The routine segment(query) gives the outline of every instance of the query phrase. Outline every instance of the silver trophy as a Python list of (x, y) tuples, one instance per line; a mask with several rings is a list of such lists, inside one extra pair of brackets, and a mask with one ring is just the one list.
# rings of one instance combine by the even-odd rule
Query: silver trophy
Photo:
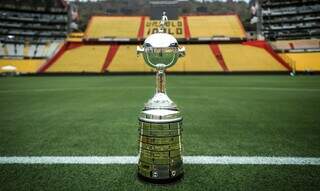
[(154, 96), (145, 104), (144, 108), (139, 117), (140, 126), (139, 131), (139, 151), (138, 174), (141, 178), (154, 182), (170, 182), (181, 178), (183, 174), (182, 157), (181, 153), (182, 149), (181, 135), (182, 129), (182, 118), (176, 104), (166, 95), (165, 78), (165, 70), (175, 64), (179, 58), (185, 55), (185, 47), (179, 47), (177, 40), (171, 35), (164, 32), (164, 26), (167, 19), (164, 12), (160, 25), (159, 32), (151, 35), (145, 40), (142, 47), (137, 46), (137, 53), (142, 54), (144, 59), (147, 64), (156, 69), (156, 91)]

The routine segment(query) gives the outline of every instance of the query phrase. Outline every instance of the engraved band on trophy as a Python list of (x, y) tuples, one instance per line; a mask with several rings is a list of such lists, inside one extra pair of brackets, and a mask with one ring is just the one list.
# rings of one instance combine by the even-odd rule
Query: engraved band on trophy
[(182, 145), (181, 135), (182, 131), (182, 118), (176, 104), (166, 95), (165, 70), (166, 69), (172, 66), (177, 62), (178, 58), (185, 55), (185, 47), (179, 47), (177, 40), (171, 35), (164, 32), (164, 27), (165, 23), (168, 19), (164, 11), (160, 25), (159, 32), (151, 35), (146, 38), (142, 47), (137, 46), (137, 52), (142, 54), (145, 62), (152, 67), (156, 69), (156, 91), (154, 96), (145, 104), (144, 108), (139, 117), (139, 150), (138, 175), (143, 179), (154, 182), (170, 182), (178, 179), (183, 176)]

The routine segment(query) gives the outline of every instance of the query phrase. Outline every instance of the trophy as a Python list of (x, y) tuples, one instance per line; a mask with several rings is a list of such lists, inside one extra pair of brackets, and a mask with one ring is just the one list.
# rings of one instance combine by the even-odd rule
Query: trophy
[(160, 25), (159, 32), (151, 35), (146, 38), (142, 47), (137, 46), (137, 53), (142, 54), (145, 62), (152, 67), (156, 69), (156, 90), (155, 94), (145, 105), (139, 117), (139, 147), (138, 176), (141, 178), (150, 182), (161, 183), (171, 182), (179, 179), (183, 176), (182, 145), (181, 135), (182, 131), (182, 118), (176, 104), (166, 95), (165, 76), (165, 70), (175, 64), (179, 58), (185, 55), (185, 47), (179, 47), (176, 39), (171, 35), (164, 32), (164, 25), (167, 20), (167, 17), (164, 12)]

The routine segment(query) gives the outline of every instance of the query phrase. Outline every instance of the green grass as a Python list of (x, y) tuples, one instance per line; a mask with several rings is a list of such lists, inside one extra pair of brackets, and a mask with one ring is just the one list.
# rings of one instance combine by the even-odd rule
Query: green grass
[(6, 165), (1, 167), (1, 171), (3, 174), (0, 178), (0, 183), (3, 190), (104, 190), (181, 190), (185, 191), (204, 190), (227, 190), (225, 191), (240, 190), (313, 190), (318, 191), (320, 182), (320, 167), (300, 166), (254, 166), (238, 165), (233, 166), (207, 165), (185, 165), (186, 176), (179, 182), (173, 185), (169, 185), (161, 186), (143, 182), (137, 179), (135, 172), (137, 167), (130, 165), (124, 165), (120, 166), (114, 165), (56, 165), (52, 166), (40, 165)]
[[(179, 105), (184, 117), (184, 130), (183, 135), (184, 155), (220, 155), (243, 156), (287, 156), (320, 157), (320, 76), (299, 76), (294, 78), (287, 76), (175, 76), (168, 75), (167, 83), (169, 96)], [(38, 77), (0, 78), (0, 156), (35, 156), (50, 155), (54, 156), (121, 155), (137, 155), (137, 117), (144, 104), (154, 93), (154, 76), (109, 76), (107, 77)], [(312, 166), (262, 166), (240, 165), (223, 166), (215, 165), (186, 165), (186, 176), (182, 182), (168, 187), (162, 187), (141, 183), (134, 177), (135, 169), (134, 165), (107, 165), (103, 166), (95, 165), (0, 165), (0, 188), (11, 190), (44, 190), (90, 190), (113, 189), (117, 190), (166, 189), (195, 190), (199, 189), (216, 190), (320, 190), (320, 167)]]

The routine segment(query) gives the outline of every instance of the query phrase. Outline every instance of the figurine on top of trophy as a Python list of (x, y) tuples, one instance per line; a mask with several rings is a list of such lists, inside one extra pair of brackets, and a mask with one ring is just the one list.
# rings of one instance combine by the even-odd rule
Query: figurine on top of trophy
[(139, 151), (138, 174), (142, 179), (156, 183), (171, 182), (180, 179), (183, 175), (182, 146), (182, 117), (176, 105), (166, 94), (165, 73), (165, 69), (166, 69), (172, 66), (177, 62), (178, 58), (185, 55), (185, 47), (179, 47), (177, 40), (171, 35), (164, 32), (165, 23), (168, 19), (164, 11), (158, 32), (147, 37), (142, 47), (137, 47), (137, 54), (143, 54), (144, 61), (150, 66), (156, 69), (156, 88), (155, 95), (145, 104), (144, 108), (140, 114), (139, 119), (140, 128), (139, 129)]
[(159, 32), (162, 33), (164, 32), (164, 28), (165, 24), (168, 20), (168, 17), (166, 16), (166, 12), (163, 12), (163, 14), (162, 18), (160, 22)]

